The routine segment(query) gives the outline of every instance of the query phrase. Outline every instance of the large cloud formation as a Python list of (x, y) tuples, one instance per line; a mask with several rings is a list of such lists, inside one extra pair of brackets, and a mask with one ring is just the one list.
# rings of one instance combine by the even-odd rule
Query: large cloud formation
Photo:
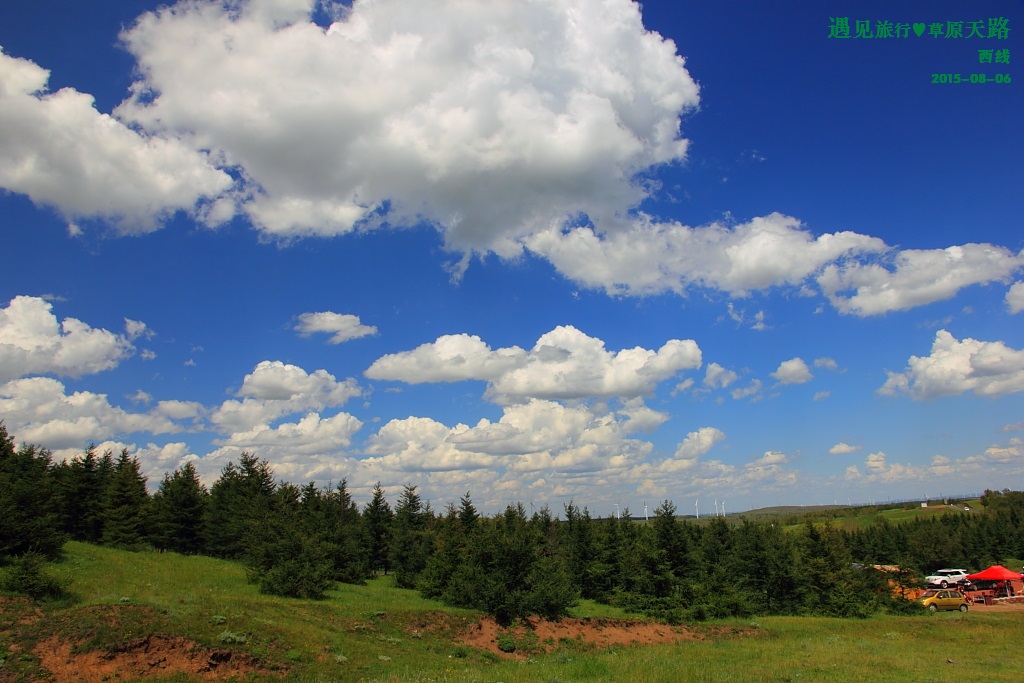
[(369, 440), (367, 450), (376, 465), (386, 471), (449, 471), (463, 469), (530, 472), (553, 470), (564, 472), (597, 472), (620, 471), (628, 465), (633, 465), (652, 451), (652, 443), (626, 438), (637, 431), (650, 431), (665, 421), (669, 416), (648, 408), (638, 401), (626, 402), (619, 411), (600, 410), (583, 405), (566, 406), (557, 402), (534, 399), (525, 403), (506, 407), (500, 420), (495, 422), (484, 419), (472, 427), (462, 424), (449, 428), (429, 418), (411, 418), (389, 421)]
[(952, 297), (962, 288), (972, 285), (1007, 281), (1024, 266), (1024, 251), (1015, 254), (1008, 249), (988, 244), (967, 244), (943, 249), (894, 251), (890, 256), (891, 267), (878, 263), (829, 264), (818, 278), (819, 285), (839, 311), (860, 315), (871, 315), (906, 309)]
[(284, 416), (300, 412), (339, 406), (362, 393), (354, 379), (349, 379), (339, 382), (334, 376), (322, 369), (309, 373), (300, 367), (278, 361), (262, 361), (244, 379), (241, 387), (236, 394), (241, 400), (229, 399), (211, 414), (211, 420), (221, 429), (230, 432), (246, 431), (271, 422)]
[(1011, 348), (1001, 341), (989, 342), (967, 338), (959, 341), (947, 330), (938, 330), (929, 356), (910, 356), (905, 372), (889, 372), (887, 381), (878, 391), (885, 396), (908, 393), (916, 400), (926, 400), (944, 396), (973, 392), (978, 395), (994, 397), (1024, 391), (1024, 351)]
[(605, 220), (637, 204), (646, 193), (633, 179), (639, 170), (683, 158), (687, 143), (679, 135), (678, 114), (698, 104), (697, 89), (673, 43), (643, 28), (639, 6), (622, 0), (566, 0), (542, 3), (379, 0), (330, 5), (338, 19), (326, 28), (310, 22), (314, 0), (226, 3), (185, 2), (145, 14), (122, 36), (142, 75), (132, 94), (116, 111), (118, 118), (151, 131), (194, 132), (193, 145), (223, 151), (225, 163), (242, 167), (246, 181), (237, 206), (259, 229), (274, 235), (340, 234), (375, 216), (398, 226), (426, 220), (443, 227), (449, 245), (460, 249), (493, 250), (510, 256), (522, 248), (512, 239), (561, 222), (580, 211)]
[[(449, 0), (357, 0), (350, 5), (328, 0), (185, 0), (141, 15), (120, 37), (137, 62), (138, 77), (127, 98), (110, 115), (96, 111), (91, 96), (69, 89), (46, 93), (47, 70), (25, 60), (0, 55), (0, 184), (68, 217), (107, 219), (122, 233), (149, 232), (179, 210), (210, 226), (242, 216), (263, 234), (288, 239), (309, 235), (330, 236), (382, 226), (435, 225), (448, 247), (464, 255), (455, 273), (468, 266), (469, 255), (492, 252), (508, 259), (528, 252), (551, 262), (562, 274), (580, 285), (618, 295), (641, 296), (708, 288), (739, 296), (776, 287), (818, 288), (840, 312), (862, 316), (902, 310), (952, 297), (969, 285), (1009, 281), (1024, 265), (1024, 255), (988, 243), (903, 251), (871, 236), (845, 231), (814, 235), (795, 218), (774, 213), (731, 226), (714, 223), (694, 228), (637, 211), (658, 189), (644, 177), (652, 168), (685, 160), (688, 144), (680, 129), (680, 116), (699, 106), (699, 90), (672, 41), (644, 28), (639, 4), (627, 0), (552, 0), (544, 3)], [(1006, 299), (1011, 311), (1020, 310), (1019, 290)], [(328, 26), (315, 22), (323, 10), (334, 17)]]
[(135, 233), (153, 230), (167, 217), (179, 210), (196, 213), (199, 200), (225, 192), (233, 184), (228, 174), (211, 166), (207, 156), (176, 136), (143, 135), (116, 118), (96, 111), (92, 96), (67, 88), (47, 93), (48, 71), (28, 61), (0, 53), (0, 186), (28, 196), (38, 204), (54, 206), (68, 218), (101, 217), (112, 220), (122, 231)]
[(739, 296), (768, 287), (799, 284), (826, 264), (845, 256), (877, 253), (887, 249), (882, 240), (850, 232), (835, 233), (814, 237), (793, 217), (775, 213), (731, 227), (718, 223), (696, 228), (674, 223), (661, 223), (642, 215), (629, 228), (603, 237), (589, 227), (579, 227), (565, 231), (556, 226), (532, 236), (526, 242), (531, 250), (546, 257), (562, 272), (577, 282), (616, 294), (646, 294), (672, 291), (680, 293), (695, 285), (722, 290)]
[(653, 392), (658, 383), (686, 370), (699, 368), (702, 362), (701, 350), (693, 340), (669, 340), (657, 351), (637, 347), (613, 352), (606, 349), (603, 340), (589, 336), (572, 326), (560, 326), (540, 337), (530, 351), (515, 347), (493, 350), (478, 337), (466, 335), (448, 335), (410, 351), (383, 356), (372, 364), (365, 374), (372, 379), (400, 380), (409, 383), (453, 381), (475, 379), (488, 381), (487, 396), (500, 403), (517, 402), (530, 398), (565, 399), (596, 397), (635, 397)]
[(6, 308), (0, 308), (0, 382), (33, 374), (53, 374), (71, 377), (78, 377), (111, 369), (135, 351), (128, 337), (136, 337), (141, 322), (126, 320), (126, 334), (116, 334), (107, 330), (94, 328), (76, 318), (67, 318), (59, 322), (52, 312), (52, 304), (40, 298), (27, 296), (17, 296), (11, 300)]
[(0, 414), (7, 429), (23, 442), (41, 444), (50, 449), (81, 447), (82, 443), (101, 441), (113, 435), (140, 432), (163, 434), (179, 432), (182, 428), (158, 409), (147, 413), (133, 413), (112, 405), (107, 395), (84, 391), (67, 392), (64, 384), (49, 377), (27, 377), (0, 384)]

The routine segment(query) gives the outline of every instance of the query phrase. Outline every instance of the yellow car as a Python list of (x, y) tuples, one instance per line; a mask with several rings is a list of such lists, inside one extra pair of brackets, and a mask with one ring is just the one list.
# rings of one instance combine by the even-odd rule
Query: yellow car
[(933, 612), (940, 610), (958, 610), (962, 612), (968, 612), (968, 603), (964, 596), (954, 589), (932, 589), (927, 591), (918, 598), (919, 602)]

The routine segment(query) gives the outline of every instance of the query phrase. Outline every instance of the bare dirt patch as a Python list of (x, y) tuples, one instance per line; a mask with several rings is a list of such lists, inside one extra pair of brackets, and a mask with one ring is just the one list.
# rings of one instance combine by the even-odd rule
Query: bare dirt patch
[(203, 680), (220, 681), (255, 673), (269, 673), (258, 661), (251, 657), (225, 649), (206, 648), (181, 636), (154, 635), (128, 641), (105, 649), (77, 653), (72, 643), (54, 637), (41, 642), (32, 651), (40, 660), (40, 666), (48, 671), (56, 683), (96, 683), (118, 679), (139, 679), (163, 677), (181, 673)]
[[(43, 617), (43, 613), (32, 602), (29, 598), (0, 596), (0, 614), (4, 615), (0, 623), (8, 622), (9, 626), (23, 626), (33, 624)], [(0, 631), (0, 635), (7, 635), (11, 629), (5, 628)]]
[[(609, 619), (576, 619), (570, 618), (554, 621), (532, 618), (511, 627), (501, 627), (492, 617), (484, 617), (461, 634), (459, 640), (462, 644), (492, 652), (505, 657), (525, 657), (531, 650), (548, 652), (567, 643), (597, 649), (605, 649), (617, 646), (636, 646), (660, 644), (688, 640), (702, 640), (712, 637), (753, 633), (754, 629), (746, 629), (716, 626), (696, 627), (677, 626), (641, 621)], [(499, 648), (499, 639), (527, 644), (525, 650), (517, 647), (516, 651), (509, 653)]]
[(192, 680), (221, 681), (254, 674), (271, 675), (287, 673), (285, 668), (274, 668), (248, 654), (230, 649), (206, 646), (180, 636), (166, 635), (170, 625), (165, 616), (151, 608), (133, 604), (97, 605), (59, 609), (49, 613), (27, 599), (3, 597), (0, 601), (0, 641), (12, 655), (0, 670), (0, 683), (19, 680), (45, 680), (57, 683), (98, 683), (102, 681), (164, 679), (183, 673)]

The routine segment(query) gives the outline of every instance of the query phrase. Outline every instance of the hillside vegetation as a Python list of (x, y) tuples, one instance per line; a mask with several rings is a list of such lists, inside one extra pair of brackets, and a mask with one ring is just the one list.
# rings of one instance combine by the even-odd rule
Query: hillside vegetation
[[(29, 681), (44, 676), (44, 663), (53, 666), (55, 681), (146, 680), (155, 673), (179, 681), (221, 680), (230, 673), (254, 681), (308, 681), (425, 682), (486, 681), (525, 682), (626, 680), (663, 681), (854, 681), (963, 680), (1016, 681), (1024, 661), (1018, 645), (1021, 614), (949, 613), (845, 619), (822, 617), (766, 617), (690, 626), (674, 642), (649, 646), (597, 646), (580, 637), (544, 644), (512, 631), (498, 631), (493, 642), (511, 642), (511, 654), (466, 645), (482, 619), (478, 612), (451, 608), (394, 585), (393, 577), (377, 577), (360, 586), (339, 584), (321, 600), (284, 598), (260, 593), (236, 562), (152, 551), (130, 552), (71, 541), (65, 548), (64, 559), (51, 568), (74, 598), (37, 605), (0, 597), (0, 680)], [(183, 668), (188, 648), (204, 648), (222, 663), (208, 671)], [(608, 627), (610, 617), (630, 615), (604, 607), (593, 621), (595, 632)], [(131, 663), (132, 644), (144, 642), (150, 652), (139, 667)], [(590, 617), (600, 607), (586, 601), (573, 610), (573, 616)], [(116, 676), (97, 667), (104, 664), (121, 666)], [(95, 678), (85, 666), (96, 664)]]
[[(684, 641), (710, 641), (741, 663), (730, 670), (740, 678), (751, 651), (765, 654), (777, 645), (763, 640), (796, 638), (824, 656), (844, 643), (869, 643), (853, 636), (870, 621), (871, 639), (884, 627), (894, 643), (922, 629), (933, 637), (915, 604), (894, 597), (891, 582), (912, 586), (921, 574), (942, 566), (980, 567), (1024, 554), (1024, 493), (987, 491), (975, 513), (942, 514), (903, 520), (886, 518), (902, 511), (875, 510), (868, 524), (840, 525), (839, 519), (861, 517), (860, 511), (815, 511), (819, 515), (758, 520), (717, 517), (696, 523), (679, 518), (670, 500), (659, 505), (649, 523), (620, 518), (597, 519), (571, 501), (556, 515), (544, 507), (528, 516), (520, 503), (492, 516), (480, 515), (469, 496), (438, 514), (406, 485), (392, 508), (380, 486), (360, 511), (343, 481), (327, 489), (279, 482), (269, 464), (248, 453), (226, 467), (208, 491), (189, 464), (166, 476), (152, 496), (134, 458), (87, 451), (69, 462), (54, 463), (46, 450), (15, 444), (0, 424), (0, 590), (4, 593), (0, 677), (28, 680), (44, 668), (57, 680), (89, 680), (76, 670), (94, 672), (97, 680), (143, 678), (165, 670), (187, 677), (238, 675), (306, 680), (489, 680), (494, 669), (501, 680), (551, 680), (499, 661), (507, 653), (573, 678), (628, 678), (620, 663), (660, 662), (664, 653), (690, 656), (699, 668), (710, 653)], [(650, 655), (607, 654), (631, 640), (605, 640), (602, 647), (574, 635), (537, 635), (540, 629), (522, 630), (523, 619), (538, 615), (551, 619), (647, 615), (666, 627), (573, 621), (583, 630), (658, 631)], [(793, 666), (815, 666), (822, 679), (847, 680), (840, 667), (789, 655)], [(663, 662), (654, 666), (646, 680), (677, 680)], [(874, 563), (902, 566), (896, 575), (858, 568)], [(969, 621), (960, 633), (976, 636), (981, 622)], [(482, 614), (493, 615), (498, 631), (482, 626)], [(930, 658), (932, 645), (915, 645)], [(945, 633), (933, 642), (952, 644)], [(823, 631), (837, 640), (821, 643)]]
[[(857, 531), (879, 524), (896, 524), (926, 520), (950, 514), (958, 515), (978, 513), (984, 510), (980, 499), (966, 501), (930, 502), (925, 508), (918, 502), (853, 506), (780, 506), (749, 511), (730, 516), (735, 524), (745, 520), (777, 523), (790, 530), (799, 528), (809, 522), (819, 526), (826, 524), (845, 531)], [(965, 506), (971, 509), (965, 512)]]
[[(1003, 558), (1024, 556), (1024, 493), (988, 491), (978, 503), (983, 512), (932, 513), (915, 507), (815, 511), (812, 516), (740, 521), (723, 517), (692, 521), (680, 519), (671, 500), (658, 505), (650, 522), (636, 523), (625, 516), (596, 519), (572, 501), (557, 515), (545, 507), (528, 516), (522, 504), (510, 505), (500, 514), (487, 517), (477, 511), (468, 493), (439, 514), (422, 501), (415, 486), (404, 486), (393, 509), (379, 484), (361, 511), (353, 501), (344, 479), (335, 487), (298, 486), (277, 480), (269, 463), (247, 453), (226, 466), (208, 491), (189, 462), (164, 478), (151, 496), (137, 461), (123, 451), (118, 458), (90, 450), (68, 462), (52, 462), (48, 452), (29, 445), (17, 449), (0, 422), (0, 566), (10, 563), (5, 587), (38, 598), (59, 597), (60, 585), (48, 576), (41, 562), (58, 558), (67, 539), (129, 550), (155, 549), (236, 561), (259, 594), (322, 599), (340, 583), (360, 584), (380, 574), (392, 576), (396, 584), (452, 606), (488, 612), (504, 625), (532, 614), (552, 619), (565, 616), (583, 598), (679, 623), (716, 618), (773, 615), (865, 616), (878, 611), (901, 612), (909, 607), (891, 595), (890, 580), (911, 587), (920, 576), (944, 566), (980, 568)], [(894, 576), (857, 568), (877, 564), (898, 565), (902, 571)]]

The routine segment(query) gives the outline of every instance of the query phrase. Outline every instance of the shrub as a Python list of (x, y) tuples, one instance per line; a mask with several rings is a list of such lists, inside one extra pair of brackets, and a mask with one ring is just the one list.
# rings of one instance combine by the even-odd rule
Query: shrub
[(513, 637), (509, 635), (504, 635), (497, 638), (497, 645), (499, 650), (506, 653), (513, 653), (516, 649), (516, 643)]
[(45, 561), (42, 555), (34, 553), (28, 553), (13, 560), (6, 572), (0, 579), (0, 590), (30, 596), (33, 600), (56, 599), (65, 597), (66, 593), (64, 584), (45, 570)]
[(234, 633), (228, 630), (224, 630), (219, 636), (220, 642), (226, 644), (242, 644), (246, 643), (248, 639), (246, 635)]
[(302, 557), (295, 560), (288, 560), (275, 565), (256, 579), (261, 593), (298, 598), (321, 599), (333, 583), (330, 577), (330, 567), (324, 563), (304, 563)]

